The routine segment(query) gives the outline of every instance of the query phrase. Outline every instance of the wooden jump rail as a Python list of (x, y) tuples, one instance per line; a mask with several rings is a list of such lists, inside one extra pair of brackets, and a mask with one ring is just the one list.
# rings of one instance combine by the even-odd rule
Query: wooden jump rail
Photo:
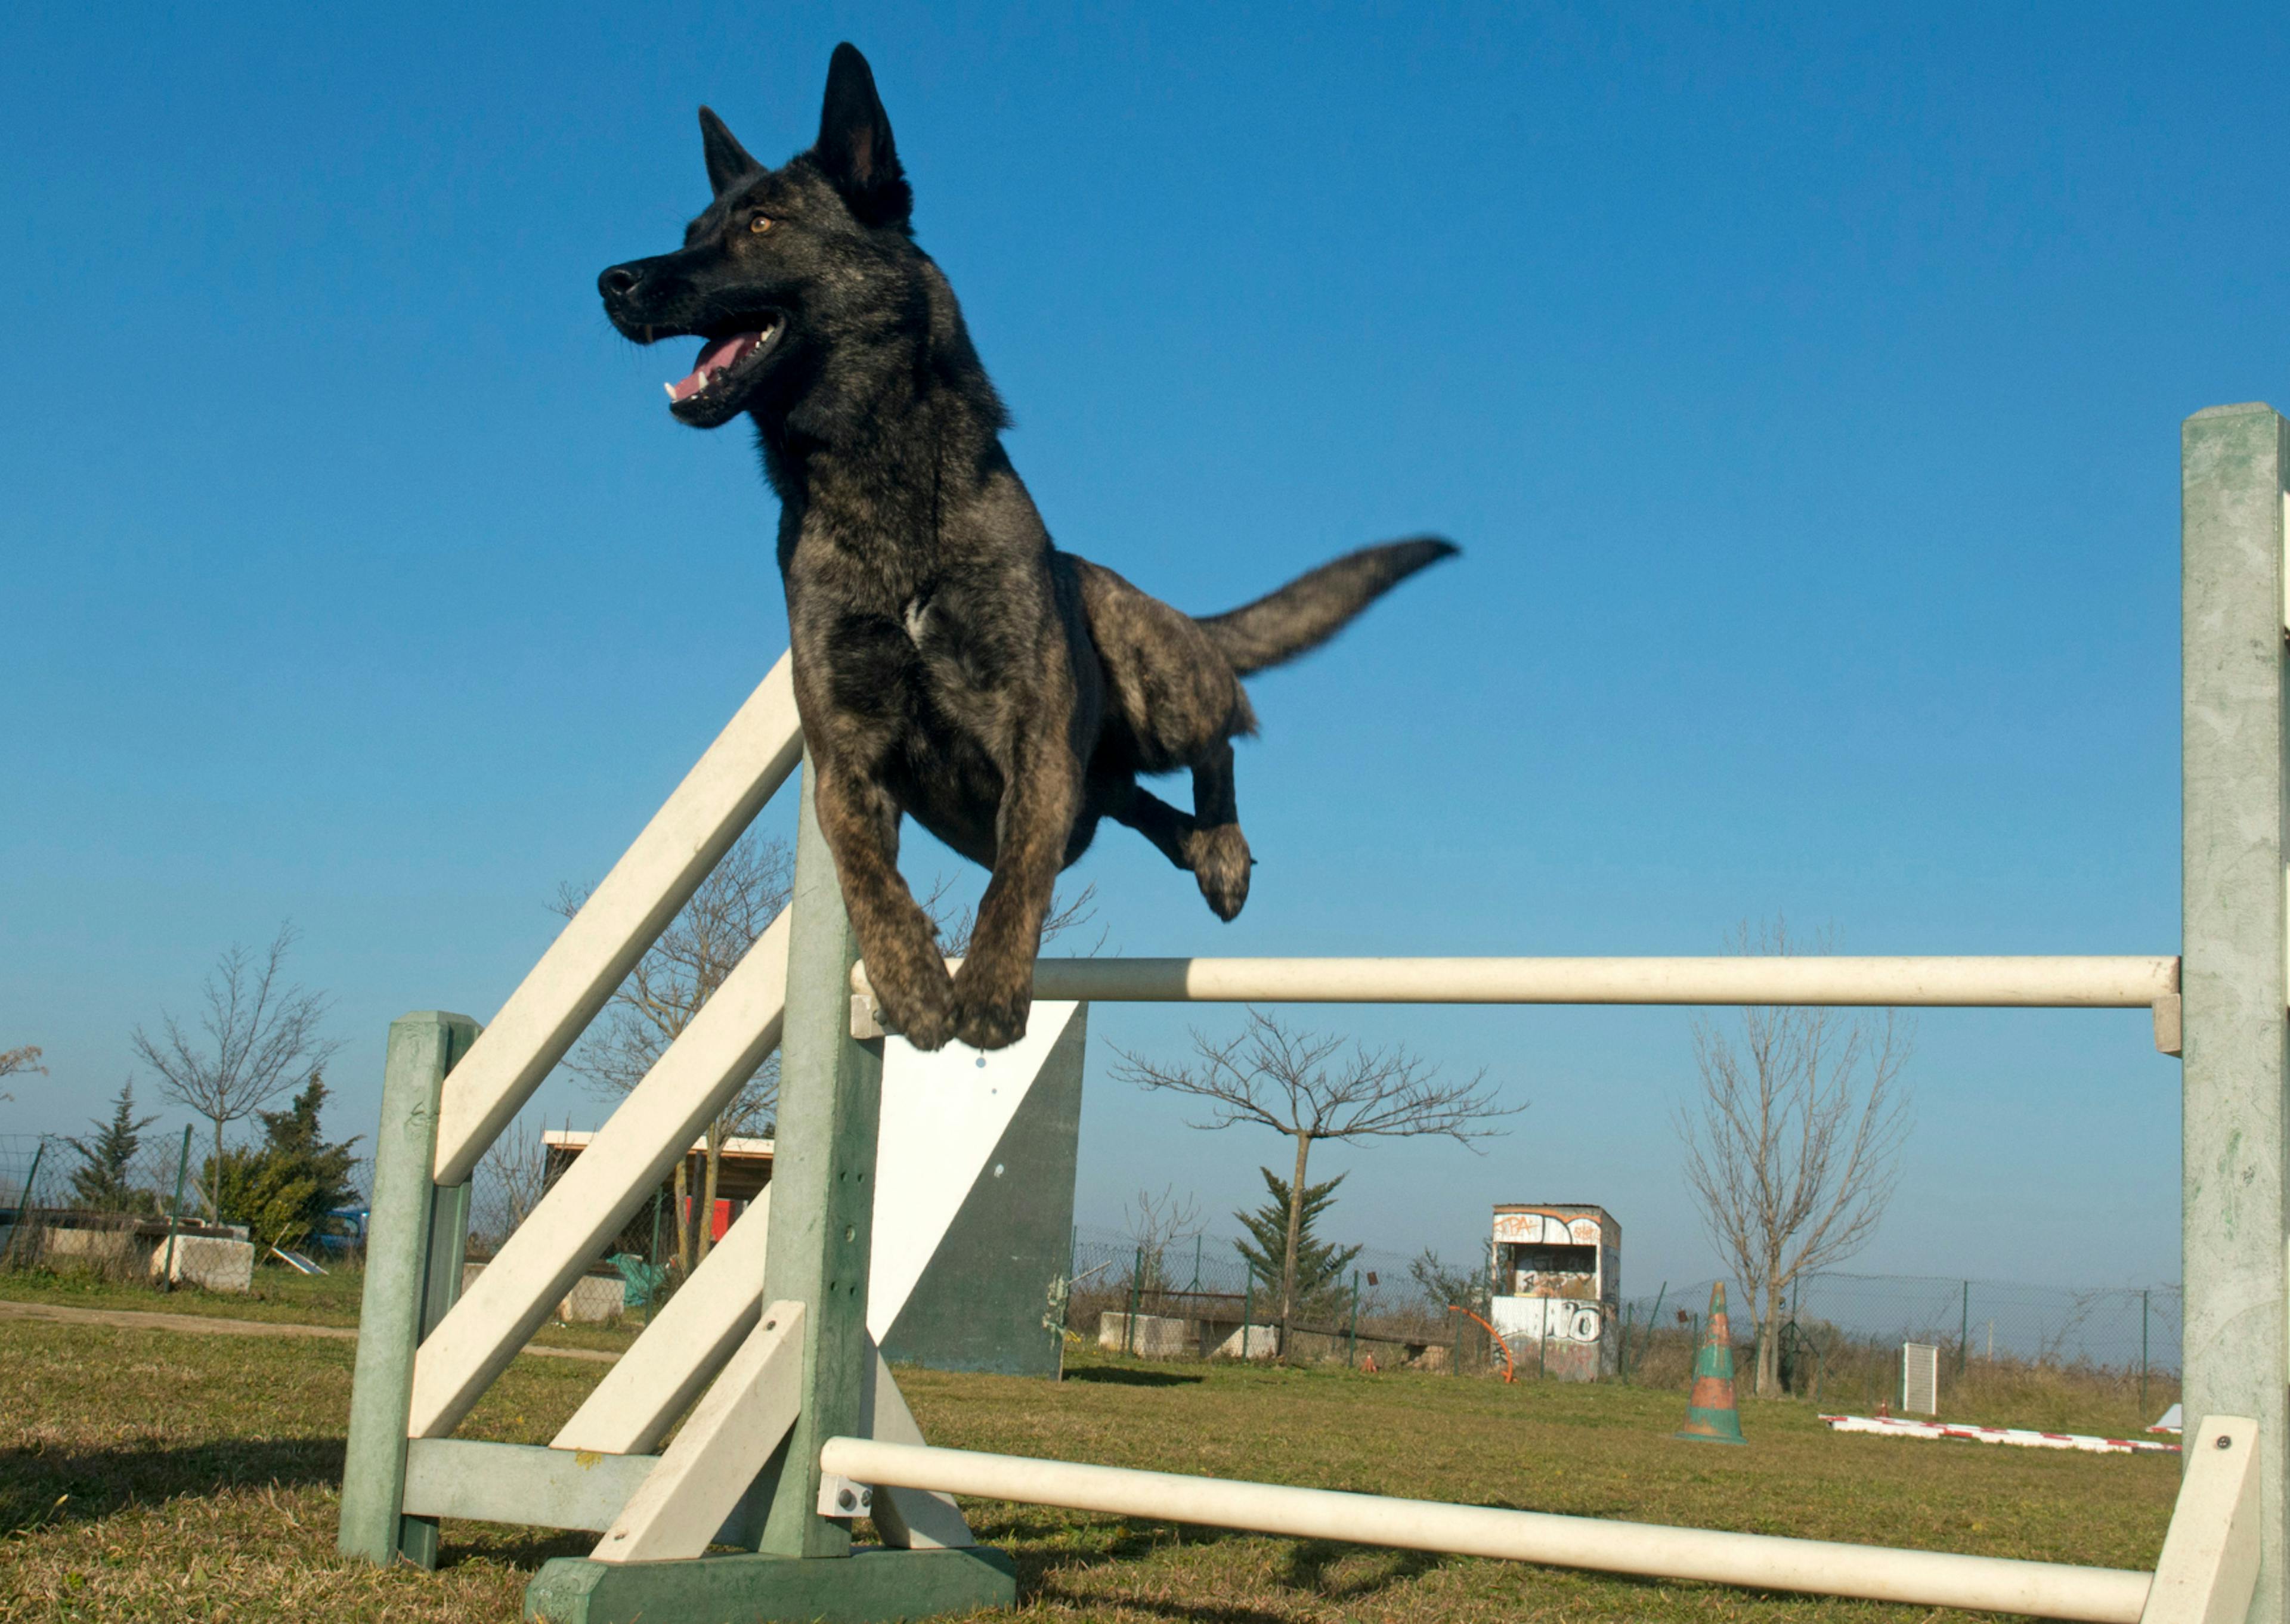
[[(1705, 957), (1465, 957), (1044, 958), (1036, 963), (1036, 996), (1101, 1002), (1637, 1005), (1795, 1005), (2059, 1008), (2149, 1008), (2179, 995), (2180, 964), (2176, 956), (1748, 956)], [(853, 971), (853, 993), (873, 996), (863, 964)]]

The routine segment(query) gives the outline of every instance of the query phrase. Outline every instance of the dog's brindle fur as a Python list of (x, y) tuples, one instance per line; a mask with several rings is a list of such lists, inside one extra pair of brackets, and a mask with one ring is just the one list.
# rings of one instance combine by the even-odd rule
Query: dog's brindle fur
[[(1247, 899), (1252, 858), (1237, 820), (1231, 740), (1256, 728), (1239, 676), (1317, 646), (1393, 583), (1455, 549), (1433, 538), (1359, 550), (1231, 613), (1197, 620), (1146, 595), (1111, 572), (1055, 548), (1000, 443), (1008, 418), (973, 349), (949, 284), (910, 236), (911, 196), (866, 60), (847, 44), (833, 53), (817, 144), (776, 171), (758, 166), (711, 111), (700, 114), (714, 202), (689, 228), (681, 251), (610, 268), (599, 279), (610, 320), (632, 340), (762, 333), (760, 343), (671, 409), (682, 421), (713, 428), (744, 412), (756, 420), (765, 469), (782, 504), (778, 548), (789, 613), (796, 695), (813, 764), (815, 805), (877, 997), (889, 1022), (924, 1050), (956, 1037), (982, 1049), (1007, 1045), (1024, 1033), (1038, 938), (1057, 874), (1084, 852), (1103, 817), (1135, 828), (1196, 880), (1213, 911), (1229, 921)], [(931, 926), (895, 867), (902, 812), (993, 874), (978, 909), (970, 953), (950, 979)], [(1195, 806), (1189, 816), (1139, 786), (1137, 775), (1190, 770)]]

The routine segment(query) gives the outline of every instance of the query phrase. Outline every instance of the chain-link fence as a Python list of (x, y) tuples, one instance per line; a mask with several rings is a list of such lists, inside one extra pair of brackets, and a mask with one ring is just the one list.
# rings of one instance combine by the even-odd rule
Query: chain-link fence
[[(1076, 1229), (1066, 1324), (1069, 1331), (1116, 1350), (1197, 1356), (1269, 1356), (1281, 1315), (1278, 1277), (1253, 1269), (1234, 1240), (1196, 1234), (1154, 1242), (1106, 1229)], [(1294, 1356), (1391, 1368), (1477, 1371), (1500, 1367), (1501, 1355), (1480, 1320), (1450, 1308), (1447, 1297), (1415, 1257), (1364, 1246), (1337, 1270), (1303, 1290), (1291, 1330)]]
[[(1918, 1342), (1936, 1348), (1943, 1396), (1966, 1396), (2045, 1375), (2072, 1375), (2087, 1387), (2110, 1388), (2148, 1414), (2177, 1397), (2184, 1313), (2181, 1286), (2080, 1288), (1954, 1277), (1830, 1273), (1808, 1278), (1792, 1288), (1786, 1300), (1775, 1343), (1775, 1377), (1783, 1390), (1829, 1404), (1876, 1406), (1899, 1403), (1902, 1345)], [(1713, 1281), (1704, 1279), (1622, 1303), (1625, 1370), (1648, 1382), (1682, 1380), (1703, 1332)], [(1728, 1282), (1729, 1327), (1744, 1374), (1755, 1371), (1763, 1335), (1757, 1307)]]
[[(218, 1215), (209, 1189), (214, 1169), (212, 1148), (196, 1134), (172, 1130), (141, 1134), (131, 1151), (103, 1144), (100, 1135), (0, 1135), (0, 1268), (88, 1268), (125, 1280), (161, 1275), (174, 1262), (180, 1248), (166, 1244), (171, 1237), (248, 1241), (252, 1231), (228, 1209)], [(284, 1242), (332, 1264), (361, 1260), (364, 1226), (364, 1164), (351, 1167), (351, 1204), (317, 1220)], [(294, 1267), (309, 1262), (298, 1252)]]
[[(1781, 1377), (1788, 1391), (1878, 1400), (1892, 1389), (1902, 1342), (1938, 1344), (1944, 1368), (1966, 1380), (1975, 1368), (2071, 1370), (2122, 1379), (2144, 1395), (2175, 1391), (2183, 1305), (2180, 1287), (2078, 1288), (1956, 1278), (1831, 1273), (1804, 1280), (1790, 1294), (1776, 1348)], [(1271, 1327), (1279, 1322), (1278, 1284), (1251, 1268), (1236, 1241), (1203, 1235), (1157, 1240), (1101, 1228), (1075, 1231), (1068, 1329), (1117, 1351), (1195, 1356), (1239, 1356), (1243, 1326)], [(1471, 1372), (1501, 1370), (1505, 1349), (1484, 1323), (1487, 1292), (1474, 1271), (1439, 1270), (1429, 1259), (1364, 1248), (1341, 1272), (1307, 1294), (1297, 1316), (1296, 1356)], [(1613, 1319), (1620, 1380), (1669, 1384), (1684, 1380), (1702, 1333), (1713, 1281), (1704, 1278), (1620, 1301)], [(1760, 1330), (1756, 1308), (1729, 1284), (1731, 1332), (1745, 1372), (1754, 1371)], [(1545, 1366), (1533, 1346), (1513, 1338), (1508, 1350), (1518, 1375), (1532, 1376)], [(1269, 1333), (1245, 1344), (1255, 1357), (1272, 1351)]]

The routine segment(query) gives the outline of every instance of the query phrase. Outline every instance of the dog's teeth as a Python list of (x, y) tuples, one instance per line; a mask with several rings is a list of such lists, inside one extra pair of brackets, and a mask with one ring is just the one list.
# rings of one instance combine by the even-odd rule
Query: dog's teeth
[(671, 382), (663, 382), (663, 388), (671, 402), (676, 401), (675, 385)]

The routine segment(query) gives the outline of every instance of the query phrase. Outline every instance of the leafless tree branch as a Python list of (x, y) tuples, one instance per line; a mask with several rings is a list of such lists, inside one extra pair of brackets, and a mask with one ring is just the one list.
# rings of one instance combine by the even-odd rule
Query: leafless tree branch
[[(43, 1050), (37, 1045), (25, 1045), (13, 1049), (0, 1051), (0, 1078), (16, 1075), (46, 1075), (47, 1068), (41, 1063)], [(0, 1101), (12, 1100), (12, 1095), (0, 1092)]]
[(1208, 1131), (1245, 1124), (1271, 1128), (1296, 1142), (1282, 1285), (1283, 1348), (1294, 1309), (1296, 1262), (1310, 1147), (1317, 1141), (1352, 1142), (1379, 1137), (1445, 1137), (1476, 1149), (1477, 1141), (1501, 1133), (1491, 1119), (1517, 1114), (1525, 1106), (1503, 1107), (1481, 1070), (1461, 1083), (1440, 1081), (1439, 1068), (1398, 1046), (1379, 1049), (1355, 1044), (1346, 1055), (1344, 1037), (1295, 1029), (1253, 1006), (1242, 1032), (1221, 1042), (1193, 1030), (1191, 1061), (1172, 1065), (1118, 1049), (1116, 1075), (1145, 1090), (1180, 1094), (1205, 1103), (1205, 1115), (1188, 1125)]
[[(1798, 1280), (1836, 1266), (1862, 1248), (1875, 1232), (1897, 1184), (1899, 1153), (1913, 1124), (1903, 1073), (1913, 1047), (1914, 1023), (1896, 1012), (1772, 1005), (1743, 1010), (1738, 1040), (1708, 1020), (1696, 1020), (1692, 1039), (1701, 1087), (1694, 1101), (1673, 1114), (1687, 1183), (1697, 1197), (1711, 1242), (1752, 1301), (1761, 1328), (1757, 1391), (1768, 1395), (1777, 1387), (1780, 1321), (1785, 1294)], [(1741, 926), (1732, 942), (1737, 951), (1777, 955), (1793, 951), (1785, 925), (1778, 922), (1752, 932)]]
[[(131, 1043), (137, 1055), (158, 1075), (160, 1091), (212, 1124), (215, 1174), (220, 1177), (227, 1124), (245, 1118), (284, 1091), (302, 1082), (340, 1048), (340, 1041), (321, 1036), (319, 1028), (330, 1008), (329, 997), (285, 981), (285, 963), (300, 935), (288, 921), (260, 956), (238, 944), (225, 949), (202, 986), (203, 1010), (196, 1037), (164, 1011), (156, 1037), (139, 1025), (132, 1033)], [(202, 1193), (213, 1211), (213, 1190)]]
[[(733, 844), (614, 992), (605, 1011), (562, 1064), (602, 1097), (622, 1097), (645, 1077), (784, 908), (791, 896), (792, 860), (785, 841), (750, 834)], [(702, 1165), (694, 1171), (689, 1155), (678, 1161), (674, 1177), (678, 1220), (677, 1260), (688, 1274), (707, 1254), (724, 1143), (733, 1137), (769, 1133), (776, 1113), (780, 1062), (776, 1052), (764, 1060), (707, 1127)], [(586, 900), (587, 892), (565, 885), (551, 908), (569, 920)]]

